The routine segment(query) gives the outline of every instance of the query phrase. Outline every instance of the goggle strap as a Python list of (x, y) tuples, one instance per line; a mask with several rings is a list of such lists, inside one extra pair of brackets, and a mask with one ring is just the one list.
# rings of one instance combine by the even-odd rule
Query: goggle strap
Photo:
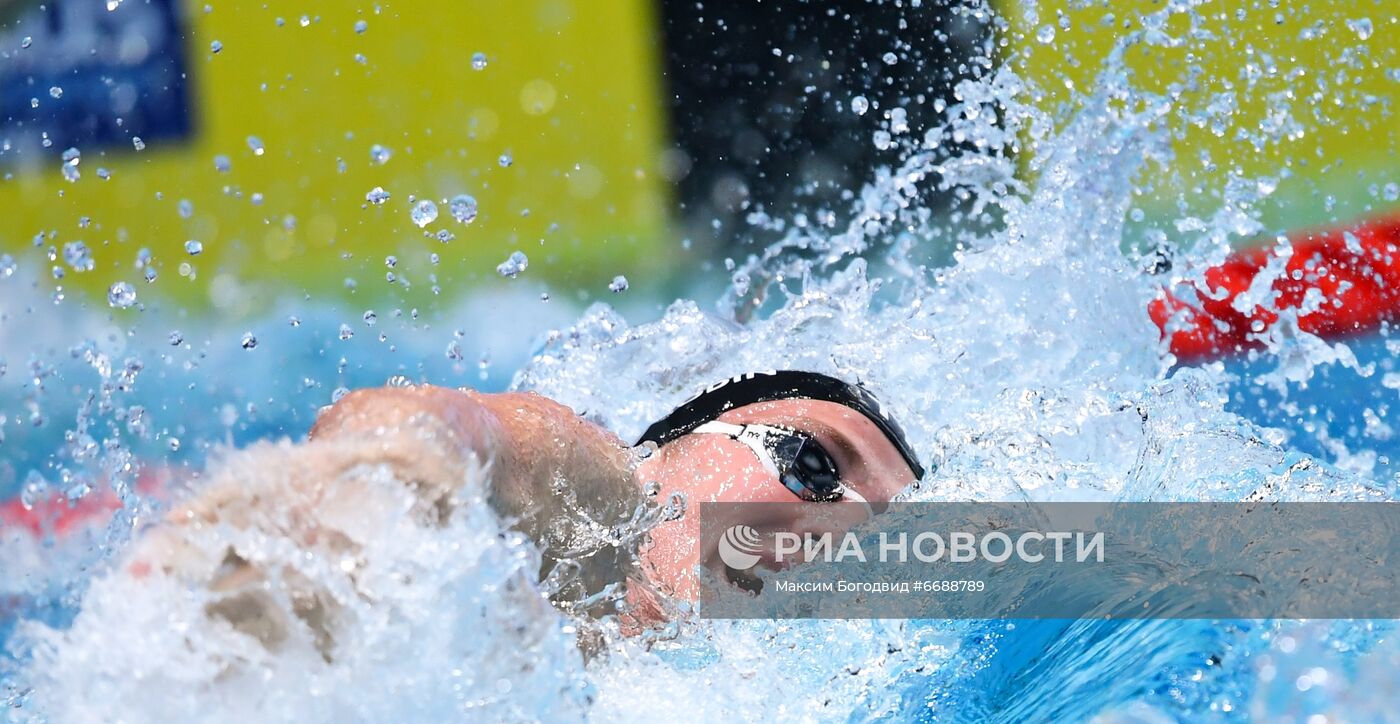
[(762, 433), (757, 430), (751, 430), (749, 425), (738, 425), (715, 420), (707, 422), (696, 428), (693, 432), (705, 434), (719, 434), (735, 440), (743, 444), (753, 452), (767, 473), (781, 480), (781, 474), (771, 453), (765, 446)]
[(721, 434), (737, 438), (744, 430), (746, 426), (723, 422), (718, 420), (712, 420), (701, 424), (691, 432), (696, 433)]

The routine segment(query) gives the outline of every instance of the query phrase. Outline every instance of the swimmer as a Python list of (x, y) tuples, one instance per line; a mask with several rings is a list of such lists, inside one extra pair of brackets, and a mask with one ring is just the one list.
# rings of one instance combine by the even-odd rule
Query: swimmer
[[(681, 493), (691, 511), (704, 502), (793, 503), (763, 509), (784, 511), (782, 520), (742, 521), (757, 526), (848, 528), (875, 513), (924, 472), (901, 429), (863, 387), (810, 371), (749, 373), (709, 387), (646, 430), (634, 447), (555, 401), (531, 392), (483, 393), (427, 385), (362, 389), (351, 393), (320, 414), (303, 445), (268, 446), (262, 455), (278, 484), (253, 489), (258, 473), (218, 475), (137, 544), (128, 569), (140, 577), (157, 568), (214, 591), (245, 592), (216, 612), (266, 643), (277, 638), (278, 622), (266, 620), (269, 603), (257, 585), (263, 574), (228, 548), (222, 556), (188, 543), (195, 530), (277, 525), (311, 552), (342, 554), (355, 546), (352, 520), (381, 513), (371, 486), (345, 487), (356, 471), (389, 468), (395, 480), (408, 482), (416, 502), (411, 513), (430, 526), (450, 515), (459, 487), (483, 467), (489, 468), (489, 504), (509, 523), (538, 543), (546, 554), (542, 574), (570, 551), (591, 550), (585, 574), (593, 591), (605, 582), (644, 577), (648, 586), (628, 586), (626, 599), (640, 624), (655, 623), (663, 614), (645, 590), (692, 602), (702, 594), (697, 565), (744, 587), (754, 582), (722, 566), (713, 543), (701, 543), (699, 515), (689, 514), (655, 524), (637, 552), (596, 553), (597, 531), (631, 519), (648, 490), (663, 501)], [(309, 600), (308, 623), (328, 617), (325, 601)], [(636, 446), (655, 452), (639, 457)]]

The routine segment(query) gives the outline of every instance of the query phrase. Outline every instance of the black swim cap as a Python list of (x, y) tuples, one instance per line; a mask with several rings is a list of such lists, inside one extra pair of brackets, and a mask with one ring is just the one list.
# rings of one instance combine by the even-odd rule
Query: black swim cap
[(859, 412), (876, 425), (895, 447), (918, 479), (922, 479), (925, 473), (899, 425), (885, 413), (880, 403), (869, 391), (858, 385), (815, 372), (785, 370), (748, 373), (712, 385), (648, 428), (635, 444), (653, 442), (659, 446), (667, 444), (731, 409), (755, 403), (787, 399), (810, 399), (838, 403)]

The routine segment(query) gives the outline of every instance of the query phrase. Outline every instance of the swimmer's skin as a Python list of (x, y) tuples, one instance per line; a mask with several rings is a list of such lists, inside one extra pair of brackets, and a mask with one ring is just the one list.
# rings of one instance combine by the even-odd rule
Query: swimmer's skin
[[(661, 484), (661, 497), (683, 492), (690, 507), (702, 502), (790, 503), (791, 518), (780, 523), (795, 530), (819, 513), (828, 527), (832, 506), (800, 503), (764, 470), (758, 460), (739, 442), (717, 435), (684, 435), (632, 470), (629, 448), (612, 433), (577, 417), (569, 408), (534, 393), (483, 394), (426, 386), (412, 389), (394, 388), (366, 389), (350, 394), (317, 421), (310, 437), (375, 435), (423, 415), (444, 420), (457, 441), (464, 458), (446, 463), (455, 469), (465, 465), (469, 453), (493, 461), (492, 503), (506, 518), (522, 520), (521, 530), (540, 543), (566, 534), (551, 528), (566, 518), (549, 486), (552, 479), (569, 480), (589, 517), (606, 522), (625, 521), (640, 500), (639, 491), (650, 480)], [(875, 504), (887, 502), (913, 478), (908, 466), (874, 425), (852, 409), (830, 402), (795, 399), (746, 405), (723, 414), (719, 420), (735, 423), (765, 423), (805, 430), (818, 436), (837, 460), (844, 480)], [(642, 559), (649, 579), (671, 595), (690, 600), (698, 599), (700, 584), (693, 571), (695, 563), (716, 564), (714, 557), (697, 550), (700, 536), (699, 516), (693, 514), (655, 528)], [(839, 506), (840, 514), (852, 514), (854, 506)], [(842, 528), (860, 522), (858, 518), (845, 521)]]
[[(159, 569), (190, 584), (229, 594), (207, 610), (272, 647), (285, 637), (287, 622), (260, 584), (266, 575), (228, 549), (226, 556), (186, 542), (194, 531), (220, 527), (271, 527), (317, 553), (338, 558), (353, 554), (356, 542), (334, 525), (380, 505), (372, 488), (356, 485), (353, 471), (387, 466), (416, 493), (414, 513), (427, 526), (443, 519), (474, 467), (489, 466), (491, 506), (546, 550), (568, 550), (584, 530), (584, 517), (607, 526), (630, 519), (647, 482), (659, 483), (661, 500), (681, 492), (691, 508), (702, 502), (779, 502), (785, 519), (763, 522), (793, 530), (847, 528), (865, 515), (849, 516), (854, 506), (798, 502), (741, 443), (721, 435), (694, 434), (681, 437), (641, 463), (616, 435), (575, 415), (569, 408), (535, 393), (486, 394), (424, 385), (365, 389), (351, 393), (322, 413), (301, 446), (268, 446), (250, 451), (253, 466), (265, 459), (274, 476), (238, 470), (217, 475), (137, 543), (127, 568), (138, 577)], [(836, 461), (843, 481), (879, 507), (913, 478), (908, 466), (875, 426), (858, 412), (831, 402), (791, 399), (749, 405), (728, 411), (718, 419), (733, 423), (762, 423), (804, 430), (820, 440)], [(595, 556), (592, 577), (610, 582), (643, 576), (663, 594), (694, 601), (700, 594), (697, 563), (720, 575), (724, 572), (712, 546), (701, 541), (697, 514), (654, 527), (641, 552), (642, 575), (607, 556)], [(294, 613), (313, 630), (325, 656), (333, 648), (334, 604), (308, 583), (308, 589), (291, 591), (293, 600), (302, 602)], [(659, 608), (644, 586), (628, 586), (628, 600), (642, 625), (657, 620)], [(276, 479), (257, 488), (249, 480)]]
[(392, 439), (393, 431), (422, 427), (428, 419), (435, 419), (452, 441), (446, 456), (429, 464), (442, 466), (435, 478), (462, 481), (471, 458), (490, 464), (492, 474), (491, 503), (505, 518), (519, 521), (516, 526), (536, 541), (546, 537), (548, 525), (560, 514), (550, 483), (557, 479), (568, 480), (592, 504), (590, 512), (596, 518), (620, 518), (630, 513), (640, 501), (639, 488), (632, 482), (632, 456), (628, 446), (611, 433), (578, 417), (568, 408), (535, 393), (507, 393), (487, 394), (426, 385), (409, 388), (370, 388), (352, 392), (320, 416), (310, 432), (309, 439)]

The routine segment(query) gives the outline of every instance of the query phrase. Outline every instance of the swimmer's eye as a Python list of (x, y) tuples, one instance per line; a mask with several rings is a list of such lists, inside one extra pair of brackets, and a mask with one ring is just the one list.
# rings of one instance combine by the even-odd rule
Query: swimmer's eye
[(837, 466), (833, 457), (818, 441), (803, 433), (783, 431), (787, 433), (773, 442), (774, 461), (779, 469), (781, 482), (792, 492), (805, 500), (814, 501), (832, 501), (840, 499), (844, 491)]

